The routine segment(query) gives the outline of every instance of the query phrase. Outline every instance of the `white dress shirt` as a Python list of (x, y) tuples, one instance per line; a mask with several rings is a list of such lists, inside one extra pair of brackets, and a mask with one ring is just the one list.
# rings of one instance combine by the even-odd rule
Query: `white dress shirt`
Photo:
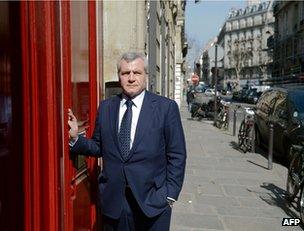
[[(136, 129), (138, 121), (138, 120), (142, 106), (144, 97), (145, 95), (145, 90), (138, 95), (134, 98), (132, 100), (133, 103), (132, 108), (132, 117), (130, 143), (130, 148), (131, 150), (134, 141)], [(123, 95), (123, 97), (121, 101), (120, 100), (119, 115), (119, 123), (118, 132), (120, 131), (120, 127), (121, 125), (122, 119), (127, 108), (126, 104), (127, 98), (126, 100), (127, 97)]]

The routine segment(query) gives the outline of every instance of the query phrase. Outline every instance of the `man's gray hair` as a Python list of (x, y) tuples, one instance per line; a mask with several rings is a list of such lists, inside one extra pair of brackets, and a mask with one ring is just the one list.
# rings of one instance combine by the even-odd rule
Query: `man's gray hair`
[(121, 55), (117, 63), (117, 73), (119, 74), (121, 66), (120, 65), (121, 61), (124, 60), (128, 63), (134, 61), (134, 60), (139, 58), (143, 60), (144, 62), (144, 68), (146, 75), (148, 72), (148, 61), (146, 57), (143, 53), (135, 52), (126, 52)]

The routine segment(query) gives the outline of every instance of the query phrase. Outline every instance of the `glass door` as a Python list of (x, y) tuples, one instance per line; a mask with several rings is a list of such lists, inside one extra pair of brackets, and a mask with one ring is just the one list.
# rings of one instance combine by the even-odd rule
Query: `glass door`
[[(64, 112), (66, 113), (68, 108), (72, 109), (78, 121), (79, 131), (79, 135), (90, 137), (93, 129), (97, 108), (97, 100), (98, 90), (96, 85), (97, 79), (96, 54), (96, 23), (96, 9), (95, 2), (85, 1), (73, 1), (69, 2), (62, 2), (62, 8), (61, 12), (62, 16), (62, 51), (64, 88)], [(65, 146), (65, 156), (63, 165), (65, 194), (65, 210), (64, 214), (67, 214), (65, 218), (65, 226), (67, 230), (97, 230), (96, 218), (97, 172), (97, 158), (89, 158), (79, 155), (72, 157)]]

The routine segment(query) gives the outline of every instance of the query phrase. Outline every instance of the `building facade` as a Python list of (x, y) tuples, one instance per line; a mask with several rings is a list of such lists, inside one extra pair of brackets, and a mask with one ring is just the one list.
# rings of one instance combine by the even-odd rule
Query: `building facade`
[(267, 1), (257, 4), (249, 4), (246, 8), (237, 10), (232, 10), (229, 14), (228, 18), (225, 22), (218, 36), (218, 43), (224, 50), (224, 57), (223, 61), (224, 69), (224, 85), (227, 86), (228, 81), (234, 88), (238, 89), (246, 84), (255, 85), (259, 85), (261, 81), (270, 78), (271, 76), (272, 55), (267, 45), (268, 38), (273, 34), (274, 20), (272, 9), (272, 2)]
[[(208, 85), (214, 85), (215, 66), (216, 66), (217, 70), (217, 84), (221, 84), (222, 85), (223, 76), (221, 72), (221, 71), (223, 67), (223, 49), (219, 46), (218, 45), (216, 50), (215, 46), (217, 42), (217, 38), (216, 37), (212, 39), (211, 39), (204, 48), (203, 51), (202, 55), (200, 56), (201, 70), (201, 78), (203, 82)], [(216, 58), (215, 60), (215, 56), (217, 56)]]
[(276, 1), (274, 4), (275, 30), (274, 36), (274, 40), (272, 44), (273, 48), (274, 59), (273, 72), (273, 81), (282, 81), (286, 80), (288, 82), (298, 81), (304, 74), (304, 1)]
[[(104, 24), (105, 32), (103, 36), (105, 56), (104, 57), (104, 74), (105, 90), (106, 96), (114, 94), (118, 88), (118, 79), (116, 71), (116, 60), (121, 52), (130, 50), (135, 51), (141, 51), (147, 55), (149, 63), (149, 72), (148, 89), (153, 92), (176, 100), (179, 105), (182, 92), (181, 91), (181, 84), (185, 76), (184, 59), (186, 54), (183, 50), (184, 46), (184, 14), (186, 1), (180, 0), (176, 1), (104, 1)], [(124, 15), (124, 20), (121, 20), (121, 15)]]

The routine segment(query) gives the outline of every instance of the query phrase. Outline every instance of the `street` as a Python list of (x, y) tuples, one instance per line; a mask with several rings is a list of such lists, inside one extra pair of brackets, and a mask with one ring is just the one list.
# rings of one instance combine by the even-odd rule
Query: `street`
[(303, 230), (299, 227), (282, 227), (282, 219), (288, 217), (298, 218), (298, 213), (294, 208), (285, 203), (284, 196), (286, 185), (287, 168), (274, 161), (272, 170), (267, 170), (268, 162), (264, 152), (259, 149), (259, 153), (247, 153), (245, 154), (237, 149), (237, 135), (232, 137), (231, 128), (228, 131), (220, 130), (212, 125), (212, 121), (201, 120), (203, 121), (190, 120), (190, 115), (187, 111), (184, 101), (181, 107), (181, 113), (187, 144), (187, 161), (184, 185), (178, 201), (174, 204), (171, 227), (172, 231), (224, 230), (239, 231), (250, 230), (254, 231), (291, 230)]

